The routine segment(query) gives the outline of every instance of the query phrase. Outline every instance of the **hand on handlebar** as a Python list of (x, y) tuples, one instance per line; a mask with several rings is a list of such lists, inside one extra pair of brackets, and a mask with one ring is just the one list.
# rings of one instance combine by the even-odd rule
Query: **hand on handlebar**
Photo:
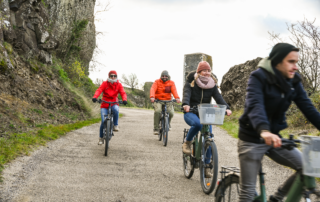
[(92, 100), (94, 103), (97, 102), (97, 98), (92, 98)]
[(226, 110), (227, 116), (230, 116), (232, 113), (232, 111), (228, 109)]
[(185, 112), (189, 112), (190, 110), (190, 106), (188, 105), (184, 105), (183, 107)]
[(125, 101), (121, 102), (125, 105), (127, 105), (127, 101)]
[(178, 97), (176, 100), (177, 103), (181, 103), (180, 99)]
[(150, 98), (150, 100), (153, 104), (155, 100), (155, 98)]
[(264, 139), (265, 143), (266, 144), (272, 146), (275, 148), (281, 147), (282, 143), (281, 138), (276, 135), (270, 132), (266, 131), (264, 132), (263, 132), (259, 135)]

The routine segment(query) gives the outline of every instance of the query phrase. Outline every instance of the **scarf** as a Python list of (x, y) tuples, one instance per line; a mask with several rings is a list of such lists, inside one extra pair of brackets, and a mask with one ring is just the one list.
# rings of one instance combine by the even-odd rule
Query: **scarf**
[(196, 73), (195, 73), (194, 77), (197, 84), (200, 88), (205, 89), (209, 89), (214, 87), (215, 86), (215, 82), (212, 77), (205, 77), (200, 75)]

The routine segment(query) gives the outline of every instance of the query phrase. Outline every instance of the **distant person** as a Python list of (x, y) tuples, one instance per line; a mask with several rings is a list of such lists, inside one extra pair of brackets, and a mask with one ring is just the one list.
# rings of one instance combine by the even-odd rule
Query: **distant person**
[[(190, 155), (191, 153), (191, 148), (192, 140), (201, 129), (202, 127), (198, 114), (196, 114), (189, 112), (190, 107), (198, 106), (199, 104), (206, 103), (210, 104), (213, 97), (217, 104), (226, 105), (227, 109), (226, 112), (229, 117), (232, 113), (230, 108), (221, 95), (218, 89), (217, 85), (217, 81), (216, 77), (212, 74), (210, 65), (207, 61), (203, 61), (198, 64), (197, 70), (189, 73), (186, 78), (186, 82), (183, 89), (183, 96), (182, 105), (185, 111), (184, 118), (185, 122), (191, 127), (186, 137), (186, 141), (183, 143), (182, 148), (183, 153)], [(208, 179), (213, 176), (210, 172), (210, 168), (206, 168), (205, 175)], [(211, 148), (207, 150), (207, 155), (212, 155)], [(210, 124), (210, 131), (212, 134), (212, 127)], [(206, 162), (204, 163), (208, 164), (211, 162)]]
[[(154, 82), (150, 90), (150, 99), (153, 104), (154, 110), (154, 135), (158, 135), (159, 131), (159, 125), (162, 108), (162, 104), (154, 102), (155, 100), (156, 99), (166, 101), (170, 101), (173, 95), (177, 102), (178, 103), (180, 103), (180, 99), (177, 92), (175, 84), (171, 79), (169, 73), (165, 70), (161, 73), (161, 77)], [(172, 118), (174, 115), (174, 110), (173, 103), (169, 103), (168, 108), (167, 107), (169, 114), (169, 130), (171, 130), (171, 122)]]
[[(118, 96), (119, 92), (121, 96), (122, 97), (123, 103), (125, 106), (127, 103), (127, 96), (122, 85), (117, 78), (117, 72), (113, 70), (109, 72), (109, 78), (101, 84), (99, 88), (96, 91), (92, 99), (93, 102), (97, 102), (97, 98), (99, 97), (102, 92), (103, 94), (103, 100), (110, 102), (114, 102), (118, 101)], [(102, 121), (100, 127), (100, 132), (98, 145), (100, 145), (104, 143), (103, 134), (103, 127), (104, 115), (108, 115), (108, 110), (109, 104), (102, 102), (101, 105), (101, 119)], [(119, 105), (117, 104), (112, 104), (111, 111), (112, 109), (113, 115), (113, 120), (114, 122), (113, 131), (119, 131), (118, 121), (119, 117)]]
[[(253, 201), (255, 194), (257, 175), (260, 168), (262, 159), (265, 154), (276, 162), (280, 164), (298, 171), (302, 171), (302, 157), (301, 152), (297, 149), (288, 150), (281, 147), (282, 142), (279, 132), (287, 127), (285, 114), (292, 102), (293, 101), (312, 124), (320, 131), (320, 114), (313, 105), (302, 85), (300, 75), (297, 73), (298, 69), (297, 63), (299, 60), (299, 49), (290, 44), (284, 43), (278, 43), (273, 48), (268, 57), (261, 60), (258, 66), (259, 68), (251, 73), (248, 82), (244, 113), (239, 120), (239, 135), (238, 150), (240, 163), (241, 173), (239, 201), (244, 202)], [(281, 201), (287, 194), (296, 177), (296, 172), (284, 182), (278, 189), (275, 194), (270, 196), (269, 202), (276, 202)], [(264, 138), (265, 144), (260, 144), (260, 138)]]

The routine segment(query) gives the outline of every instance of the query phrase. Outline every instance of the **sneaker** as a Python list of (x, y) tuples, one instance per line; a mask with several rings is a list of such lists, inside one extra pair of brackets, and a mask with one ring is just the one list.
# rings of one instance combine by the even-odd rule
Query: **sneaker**
[(187, 154), (188, 155), (192, 154), (191, 153), (191, 147), (192, 141), (185, 141), (182, 146), (182, 149), (183, 153)]
[(171, 125), (169, 125), (169, 131), (173, 130), (172, 129)]
[(282, 202), (282, 200), (280, 200), (276, 199), (272, 194), (269, 198), (268, 202)]
[(117, 125), (118, 126), (113, 126), (113, 131), (114, 131), (118, 132), (119, 130), (119, 126)]
[(205, 178), (212, 178), (213, 176), (212, 172), (211, 174), (211, 169), (210, 168), (206, 168), (205, 171)]
[(99, 138), (98, 146), (99, 145), (105, 144), (104, 143), (104, 139), (103, 138)]
[(154, 135), (158, 135), (159, 134), (159, 130), (158, 129), (154, 129), (153, 132)]

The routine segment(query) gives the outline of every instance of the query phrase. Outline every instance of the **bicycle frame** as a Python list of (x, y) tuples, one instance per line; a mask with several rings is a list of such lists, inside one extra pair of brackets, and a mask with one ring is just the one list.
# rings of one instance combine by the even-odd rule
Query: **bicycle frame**
[(210, 133), (209, 125), (203, 125), (203, 126), (201, 130), (201, 135), (198, 141), (198, 138), (195, 138), (195, 150), (196, 152), (195, 157), (197, 161), (200, 161), (201, 159), (201, 153), (203, 141), (205, 141), (208, 137), (208, 133)]
[[(285, 202), (299, 202), (304, 194), (306, 198), (309, 198), (309, 194), (313, 192), (311, 191), (306, 191), (309, 190), (314, 190), (316, 187), (316, 182), (314, 177), (306, 176), (302, 174), (302, 171), (298, 171), (296, 178), (290, 189), (286, 199)], [(260, 195), (256, 197), (254, 201), (265, 202), (267, 202), (266, 191), (265, 189), (264, 176), (265, 173), (263, 173), (261, 167), (260, 170), (260, 174), (259, 172), (260, 182)]]

